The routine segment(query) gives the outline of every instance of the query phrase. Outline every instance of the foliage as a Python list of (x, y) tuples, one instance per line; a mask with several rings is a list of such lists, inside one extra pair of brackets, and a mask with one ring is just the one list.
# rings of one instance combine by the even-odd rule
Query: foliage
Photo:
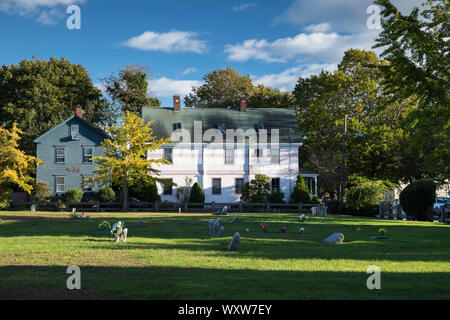
[(408, 16), (402, 15), (398, 9), (388, 0), (378, 0), (374, 2), (384, 8), (381, 13), (383, 29), (376, 40), (375, 48), (383, 48), (382, 55), (389, 63), (379, 67), (384, 76), (382, 84), (387, 88), (386, 93), (391, 98), (388, 103), (395, 101), (405, 101), (414, 96), (418, 101), (418, 108), (410, 114), (407, 120), (417, 129), (409, 145), (414, 149), (418, 144), (420, 152), (431, 144), (432, 148), (429, 153), (424, 155), (423, 165), (429, 176), (438, 179), (448, 178), (450, 173), (450, 156), (448, 151), (450, 147), (450, 95), (448, 89), (450, 87), (449, 78), (450, 62), (449, 58), (450, 18), (450, 2), (446, 0), (425, 0), (422, 9), (414, 8)]
[(0, 118), (2, 123), (10, 127), (15, 123), (24, 133), (23, 139), (20, 144), (26, 154), (35, 154), (35, 146), (32, 141), (74, 114), (76, 106), (81, 106), (84, 111), (83, 118), (96, 125), (101, 119), (101, 112), (107, 105), (100, 90), (95, 87), (86, 69), (63, 58), (59, 60), (51, 57), (49, 61), (43, 60), (38, 60), (34, 57), (30, 60), (23, 60), (17, 65), (4, 65), (0, 67)]
[(291, 194), (290, 202), (295, 203), (310, 203), (311, 201), (311, 196), (304, 179), (302, 175), (298, 173), (296, 184), (292, 193)]
[(107, 221), (103, 221), (98, 225), (98, 229), (101, 230), (106, 230), (110, 231), (111, 230), (111, 226), (109, 222)]
[(204, 84), (193, 88), (192, 92), (184, 98), (184, 102), (187, 107), (205, 108), (215, 108), (240, 107), (240, 97), (244, 96), (248, 97), (248, 108), (286, 108), (294, 105), (294, 100), (293, 95), (289, 92), (282, 92), (278, 89), (274, 89), (263, 85), (254, 86), (249, 75), (241, 75), (235, 69), (228, 67), (215, 70), (208, 73), (203, 77)]
[(5, 208), (9, 207), (10, 204), (12, 200), (10, 192), (2, 192), (0, 195), (0, 208)]
[[(300, 127), (307, 136), (299, 152), (301, 166), (319, 173), (319, 184), (322, 192), (328, 192), (333, 195), (338, 191), (342, 166), (342, 150), (345, 114), (348, 116), (346, 144), (346, 174), (396, 182), (407, 175), (407, 172), (416, 172), (418, 158), (404, 153), (403, 146), (408, 139), (412, 129), (402, 124), (409, 113), (416, 109), (416, 104), (413, 97), (409, 100), (385, 105), (389, 98), (386, 94), (386, 88), (379, 83), (383, 81), (383, 74), (378, 68), (370, 67), (386, 65), (386, 61), (380, 61), (374, 52), (354, 49), (348, 49), (336, 71), (332, 73), (324, 72), (305, 79), (300, 78), (294, 91), (297, 102), (297, 115)], [(405, 171), (404, 164), (406, 159), (410, 166)], [(356, 136), (352, 133), (363, 133), (363, 137)]]
[(111, 183), (117, 184), (122, 187), (123, 197), (123, 208), (128, 209), (128, 191), (129, 187), (143, 180), (148, 180), (167, 184), (169, 182), (164, 179), (158, 178), (159, 170), (153, 167), (154, 164), (165, 164), (170, 163), (165, 159), (147, 159), (147, 152), (159, 149), (161, 145), (168, 143), (171, 139), (162, 139), (154, 136), (151, 127), (152, 122), (145, 124), (143, 120), (130, 112), (126, 112), (123, 117), (123, 123), (120, 125), (114, 125), (105, 129), (111, 138), (106, 139), (102, 142), (102, 146), (104, 155), (92, 158), (97, 161), (98, 165), (94, 170), (94, 177), (85, 179), (83, 184), (92, 183), (96, 182), (100, 185), (111, 185)]
[(116, 197), (115, 191), (110, 187), (109, 186), (105, 186), (101, 188), (99, 194), (99, 198), (101, 202), (108, 202), (114, 200)]
[(255, 174), (255, 178), (245, 184), (242, 193), (241, 200), (254, 203), (260, 203), (265, 202), (268, 194), (270, 190), (270, 179), (267, 175), (261, 174)]
[(32, 193), (32, 197), (35, 201), (42, 202), (47, 201), (50, 199), (51, 195), (51, 191), (49, 187), (48, 188), (48, 183), (43, 181), (38, 181), (34, 186)]
[(195, 182), (192, 187), (190, 195), (190, 202), (195, 203), (204, 203), (205, 199), (204, 193), (202, 188), (200, 184), (197, 182)]
[(160, 197), (158, 193), (158, 189), (156, 184), (155, 181), (149, 179), (145, 179), (130, 187), (130, 196), (135, 198), (141, 201), (143, 201), (151, 203), (156, 202), (160, 202)]
[(418, 180), (410, 184), (401, 191), (400, 196), (400, 203), (402, 208), (406, 213), (409, 216), (413, 217), (418, 220), (426, 220), (427, 216), (427, 211), (433, 204), (435, 200), (436, 194), (436, 185), (434, 181), (427, 179)]
[(312, 196), (311, 203), (314, 204), (322, 204), (321, 200), (316, 197), (318, 196), (314, 196), (313, 198)]
[(148, 82), (151, 78), (151, 74), (146, 68), (139, 66), (134, 66), (130, 65), (121, 69), (118, 76), (113, 74), (107, 78), (104, 79), (104, 84), (106, 92), (110, 96), (112, 101), (120, 106), (122, 113), (131, 112), (139, 116), (142, 114), (142, 108), (145, 106), (151, 106), (158, 107), (161, 103), (157, 98), (148, 96)]
[(0, 195), (13, 184), (29, 194), (32, 192), (34, 181), (32, 175), (35, 171), (35, 166), (43, 163), (42, 161), (32, 156), (27, 155), (19, 149), (19, 142), (21, 138), (22, 131), (14, 123), (11, 130), (7, 130), (4, 126), (0, 126)]
[(267, 195), (267, 201), (271, 203), (284, 203), (284, 194), (283, 192), (279, 190), (274, 190), (276, 191), (273, 191)]
[(182, 203), (187, 202), (190, 196), (191, 184), (192, 186), (193, 179), (189, 177), (185, 177), (185, 186), (181, 186), (177, 188), (176, 195), (177, 199)]
[(83, 191), (79, 189), (69, 189), (71, 190), (67, 190), (65, 194), (65, 200), (68, 202), (81, 202), (83, 197)]
[(347, 191), (345, 196), (346, 204), (349, 208), (358, 210), (365, 206), (376, 205), (383, 199), (383, 191), (387, 189), (381, 181), (366, 181), (351, 188)]

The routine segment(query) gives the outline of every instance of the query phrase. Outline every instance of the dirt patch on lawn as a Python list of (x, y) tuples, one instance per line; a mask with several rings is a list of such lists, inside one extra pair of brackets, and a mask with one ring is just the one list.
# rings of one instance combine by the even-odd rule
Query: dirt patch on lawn
[(0, 288), (0, 300), (118, 300), (125, 299), (118, 295), (96, 290), (72, 290), (56, 288), (36, 286), (28, 286), (26, 287), (6, 287)]

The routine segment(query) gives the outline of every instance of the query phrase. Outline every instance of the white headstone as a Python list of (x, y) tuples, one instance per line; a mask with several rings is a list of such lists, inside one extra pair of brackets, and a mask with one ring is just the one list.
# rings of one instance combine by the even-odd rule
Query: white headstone
[(233, 236), (233, 237), (228, 247), (228, 250), (232, 251), (236, 251), (240, 250), (240, 236), (239, 232), (236, 232)]
[(344, 240), (344, 235), (341, 233), (334, 233), (327, 238), (324, 241), (328, 243), (337, 244), (342, 244)]

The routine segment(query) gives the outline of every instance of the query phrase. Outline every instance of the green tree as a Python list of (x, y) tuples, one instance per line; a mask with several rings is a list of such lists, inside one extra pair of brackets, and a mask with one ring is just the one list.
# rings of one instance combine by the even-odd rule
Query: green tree
[(303, 177), (300, 173), (298, 176), (297, 174), (297, 179), (296, 184), (292, 193), (291, 194), (290, 202), (297, 203), (310, 203), (311, 201), (311, 196)]
[[(336, 71), (332, 73), (326, 72), (303, 79), (299, 79), (294, 91), (297, 101), (297, 113), (300, 127), (307, 136), (299, 152), (301, 166), (318, 172), (321, 191), (335, 193), (338, 189), (342, 167), (342, 139), (345, 115), (349, 116), (346, 144), (346, 175), (355, 174), (365, 177), (396, 182), (405, 176), (405, 170), (399, 170), (406, 156), (402, 147), (408, 140), (413, 128), (402, 124), (410, 112), (416, 109), (416, 103), (413, 97), (406, 101), (387, 104), (389, 98), (385, 93), (385, 87), (379, 84), (384, 78), (379, 69), (373, 67), (387, 64), (379, 60), (373, 51), (350, 49), (345, 54)], [(353, 135), (353, 133), (363, 133), (363, 137)], [(409, 164), (417, 167), (417, 162)]]
[(130, 112), (126, 112), (123, 116), (123, 122), (119, 125), (114, 125), (105, 129), (111, 138), (105, 139), (102, 143), (104, 156), (93, 157), (97, 162), (98, 166), (94, 170), (94, 177), (83, 180), (83, 185), (96, 182), (102, 185), (110, 185), (113, 183), (121, 186), (123, 194), (123, 209), (128, 210), (128, 196), (129, 187), (144, 180), (158, 182), (164, 184), (170, 183), (166, 180), (158, 177), (159, 170), (153, 167), (154, 164), (168, 164), (169, 162), (165, 159), (147, 159), (147, 152), (159, 149), (161, 145), (168, 143), (171, 139), (163, 139), (153, 136), (152, 130), (150, 126), (153, 122), (144, 123), (143, 119)]
[(135, 184), (130, 187), (130, 196), (136, 198), (141, 201), (150, 202), (148, 203), (158, 202), (160, 201), (160, 197), (158, 193), (158, 189), (156, 184), (154, 181), (146, 179)]
[(255, 178), (245, 184), (243, 189), (241, 198), (243, 201), (247, 201), (255, 203), (261, 203), (266, 201), (270, 190), (270, 179), (267, 175), (261, 174), (255, 174)]
[[(161, 103), (157, 98), (148, 96), (148, 83), (151, 78), (151, 74), (149, 70), (141, 66), (130, 65), (121, 69), (118, 76), (113, 74), (103, 80), (106, 93), (109, 95), (113, 103), (120, 108), (122, 113), (131, 112), (141, 117), (143, 107), (148, 106), (158, 107)], [(114, 114), (114, 104), (113, 109), (108, 111), (112, 114)]]
[(51, 196), (51, 191), (49, 187), (48, 188), (48, 183), (43, 181), (38, 181), (35, 185), (32, 192), (32, 197), (35, 201), (42, 202), (49, 200)]
[(102, 112), (107, 106), (100, 90), (95, 87), (85, 68), (74, 64), (63, 58), (59, 60), (51, 57), (49, 61), (33, 59), (29, 60), (23, 60), (17, 65), (3, 65), (0, 69), (0, 123), (11, 127), (13, 123), (17, 123), (17, 127), (24, 132), (20, 146), (27, 154), (34, 155), (35, 151), (33, 140), (75, 113), (75, 106), (81, 106), (84, 111), (83, 117), (94, 125), (101, 121)]
[(295, 106), (295, 100), (293, 94), (290, 92), (283, 92), (278, 89), (274, 89), (260, 84), (254, 88), (248, 98), (248, 108), (287, 108)]
[(389, 102), (396, 101), (404, 101), (414, 96), (418, 101), (418, 108), (408, 116), (408, 122), (417, 128), (410, 145), (415, 147), (419, 144), (419, 152), (421, 156), (423, 145), (433, 146), (429, 153), (425, 153), (423, 164), (430, 177), (442, 180), (449, 177), (450, 156), (448, 151), (450, 147), (450, 107), (449, 79), (450, 61), (449, 56), (450, 20), (450, 2), (446, 0), (430, 0), (424, 1), (422, 10), (415, 8), (408, 16), (404, 15), (388, 0), (378, 0), (374, 2), (383, 7), (382, 13), (382, 21), (383, 29), (378, 38), (374, 47), (384, 49), (381, 56), (387, 60), (388, 64), (379, 66), (384, 75), (383, 85), (387, 88), (386, 92), (391, 98)]
[(204, 193), (202, 188), (200, 184), (197, 182), (196, 181), (192, 187), (190, 195), (190, 202), (195, 203), (204, 203), (205, 199)]

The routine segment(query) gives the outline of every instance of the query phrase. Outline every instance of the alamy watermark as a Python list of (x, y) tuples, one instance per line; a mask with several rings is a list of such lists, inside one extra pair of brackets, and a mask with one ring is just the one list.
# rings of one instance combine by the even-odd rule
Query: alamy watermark
[(72, 274), (67, 278), (66, 285), (69, 290), (77, 289), (77, 290), (81, 289), (81, 272), (80, 267), (79, 267), (75, 265), (69, 265), (66, 271), (67, 274)]
[(366, 284), (368, 289), (371, 290), (377, 289), (381, 289), (381, 268), (375, 265), (370, 265), (367, 269), (366, 274), (371, 274), (368, 278)]
[(71, 5), (67, 7), (66, 13), (70, 15), (67, 19), (66, 21), (66, 25), (69, 30), (73, 30), (75, 29), (80, 30), (81, 28), (81, 8), (77, 5)]
[(380, 7), (376, 5), (371, 5), (367, 8), (366, 13), (370, 15), (367, 19), (366, 24), (368, 29), (371, 30), (380, 30), (382, 29), (381, 24), (381, 14), (380, 16), (381, 11)]

